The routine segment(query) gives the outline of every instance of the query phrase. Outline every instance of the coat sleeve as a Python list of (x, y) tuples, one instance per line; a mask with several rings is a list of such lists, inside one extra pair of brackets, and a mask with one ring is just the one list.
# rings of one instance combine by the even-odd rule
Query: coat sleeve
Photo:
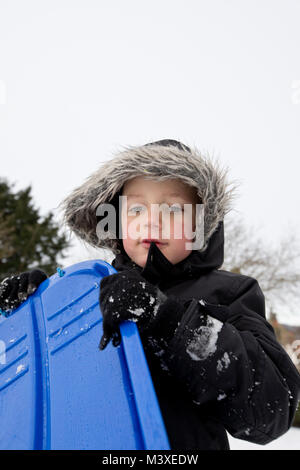
[(164, 358), (170, 372), (185, 387), (196, 404), (204, 405), (211, 415), (223, 424), (226, 430), (234, 437), (259, 444), (265, 444), (277, 438), (286, 432), (292, 424), (300, 396), (300, 376), (291, 359), (276, 339), (273, 328), (265, 317), (265, 298), (256, 279), (247, 276), (240, 287), (230, 305), (224, 306), (209, 304), (209, 313), (203, 313), (203, 309), (199, 310), (199, 300), (192, 299), (165, 351)]

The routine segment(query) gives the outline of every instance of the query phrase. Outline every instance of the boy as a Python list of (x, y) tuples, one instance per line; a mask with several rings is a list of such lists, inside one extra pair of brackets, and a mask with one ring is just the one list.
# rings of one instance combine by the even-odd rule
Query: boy
[[(111, 339), (114, 346), (120, 345), (119, 323), (125, 320), (133, 320), (137, 324), (156, 391), (172, 450), (206, 450), (229, 449), (226, 429), (232, 436), (260, 444), (266, 444), (286, 432), (292, 424), (299, 397), (300, 376), (288, 355), (276, 340), (273, 328), (266, 320), (264, 296), (255, 278), (222, 270), (224, 243), (223, 218), (230, 208), (232, 193), (222, 171), (208, 159), (181, 143), (173, 140), (163, 140), (136, 147), (128, 148), (106, 163), (81, 186), (73, 191), (63, 204), (67, 224), (78, 236), (92, 245), (110, 248), (117, 255), (112, 263), (118, 273), (102, 278), (100, 290), (100, 304), (103, 317), (103, 335), (100, 342), (100, 350), (104, 349)], [(118, 215), (115, 230), (100, 233), (96, 213), (97, 207), (105, 203), (112, 203)], [(191, 244), (199, 234), (195, 207), (200, 204), (204, 206), (204, 233), (201, 247), (195, 250)], [(163, 203), (169, 208), (169, 235), (165, 236), (166, 220), (149, 212), (153, 205)], [(183, 204), (191, 205), (192, 230), (184, 230), (181, 239), (176, 236), (180, 228), (186, 228)], [(118, 211), (119, 196), (127, 196), (127, 203)], [(130, 230), (137, 221), (139, 228), (138, 237)]]

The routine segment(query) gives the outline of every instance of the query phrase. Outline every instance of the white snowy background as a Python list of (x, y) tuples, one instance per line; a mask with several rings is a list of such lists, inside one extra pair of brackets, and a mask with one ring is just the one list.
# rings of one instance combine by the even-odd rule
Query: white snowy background
[[(16, 183), (16, 189), (32, 184), (34, 201), (43, 214), (50, 210), (59, 218), (57, 206), (64, 197), (124, 145), (136, 145), (163, 138), (176, 138), (218, 157), (221, 163), (230, 168), (230, 177), (242, 182), (235, 208), (270, 244), (276, 244), (287, 231), (299, 233), (299, 216), (300, 90), (299, 29), (300, 3), (296, 0), (188, 0), (153, 0), (149, 2), (134, 0), (111, 0), (107, 2), (95, 0), (12, 0), (0, 0), (0, 141), (1, 175)], [(65, 266), (85, 259), (92, 254), (100, 258), (102, 253), (87, 250), (81, 243), (73, 239), (73, 246), (63, 262)], [(278, 314), (281, 321), (300, 324), (300, 315), (295, 306), (288, 306)]]
[[(240, 195), (236, 203), (236, 213), (245, 217), (249, 225), (255, 225), (270, 244), (275, 244), (288, 230), (299, 234), (300, 114), (300, 1), (293, 0), (154, 0), (150, 2), (134, 0), (111, 0), (107, 2), (96, 0), (0, 0), (0, 176), (16, 183), (16, 190), (32, 184), (34, 201), (43, 215), (52, 210), (59, 221), (58, 205), (64, 197), (124, 145), (137, 145), (164, 138), (175, 138), (217, 156), (224, 165), (230, 167), (230, 177), (241, 181)], [(288, 433), (266, 446), (259, 446), (229, 437), (232, 449), (300, 449), (300, 429), (292, 428)], [(63, 265), (67, 266), (90, 256), (101, 257), (72, 238), (73, 244)], [(285, 323), (300, 324), (300, 314), (288, 305), (278, 318)]]

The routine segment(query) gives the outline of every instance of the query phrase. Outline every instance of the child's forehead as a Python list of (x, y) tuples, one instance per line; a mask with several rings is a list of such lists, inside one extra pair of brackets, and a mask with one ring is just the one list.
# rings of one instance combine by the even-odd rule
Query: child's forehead
[(196, 188), (190, 186), (185, 183), (181, 180), (172, 178), (161, 180), (144, 176), (139, 176), (131, 179), (125, 182), (122, 193), (125, 195), (130, 196), (136, 197), (141, 196), (146, 196), (150, 190), (152, 192), (158, 193), (164, 196), (184, 196), (191, 195), (197, 192)]

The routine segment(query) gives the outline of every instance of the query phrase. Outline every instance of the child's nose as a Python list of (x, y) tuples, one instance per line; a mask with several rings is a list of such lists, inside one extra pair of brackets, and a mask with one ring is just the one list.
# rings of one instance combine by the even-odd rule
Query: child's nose
[(149, 210), (144, 212), (143, 217), (144, 218), (143, 222), (142, 222), (145, 228), (150, 228), (157, 229), (160, 227), (161, 223), (161, 214), (154, 208), (149, 208)]
[(161, 227), (161, 221), (157, 220), (159, 221), (150, 218), (145, 222), (144, 227), (150, 230), (159, 231)]
[(152, 214), (149, 212), (146, 216), (143, 224), (146, 232), (148, 232), (148, 238), (168, 238), (170, 235), (169, 229), (170, 231), (168, 219), (166, 221), (162, 212), (154, 209)]

